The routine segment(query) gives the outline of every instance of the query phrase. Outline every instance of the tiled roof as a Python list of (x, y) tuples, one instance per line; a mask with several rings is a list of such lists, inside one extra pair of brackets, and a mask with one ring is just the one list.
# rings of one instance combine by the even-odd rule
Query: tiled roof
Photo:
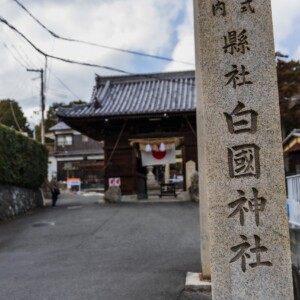
[(69, 130), (71, 129), (68, 125), (63, 122), (60, 122), (50, 128), (49, 131), (58, 131)]
[(96, 75), (96, 85), (93, 90), (92, 98), (90, 103), (82, 105), (76, 105), (71, 108), (59, 108), (58, 113), (58, 117), (65, 118), (100, 117), (100, 118), (111, 117), (149, 115), (160, 113), (171, 113), (194, 112), (196, 108), (195, 99), (195, 75), (194, 71), (187, 71), (183, 72), (176, 72), (141, 75), (119, 76), (101, 77)]

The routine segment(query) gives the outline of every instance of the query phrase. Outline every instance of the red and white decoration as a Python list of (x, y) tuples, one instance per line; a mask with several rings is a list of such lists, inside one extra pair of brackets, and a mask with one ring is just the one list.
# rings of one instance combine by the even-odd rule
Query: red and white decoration
[(169, 147), (165, 147), (167, 146), (163, 143), (155, 147), (153, 147), (146, 145), (145, 150), (147, 151), (141, 151), (142, 161), (142, 165), (145, 166), (162, 165), (176, 163), (176, 157), (175, 144), (171, 144)]
[(119, 177), (115, 177), (117, 178), (110, 178), (108, 179), (109, 187), (117, 186), (117, 187), (121, 186), (121, 178)]

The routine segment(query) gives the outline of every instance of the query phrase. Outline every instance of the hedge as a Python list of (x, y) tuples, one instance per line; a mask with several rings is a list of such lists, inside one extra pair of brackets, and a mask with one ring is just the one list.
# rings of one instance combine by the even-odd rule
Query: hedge
[(36, 142), (33, 140), (7, 127), (0, 125), (0, 184), (4, 184), (33, 189), (40, 188), (47, 176), (48, 160), (48, 152), (45, 146)]

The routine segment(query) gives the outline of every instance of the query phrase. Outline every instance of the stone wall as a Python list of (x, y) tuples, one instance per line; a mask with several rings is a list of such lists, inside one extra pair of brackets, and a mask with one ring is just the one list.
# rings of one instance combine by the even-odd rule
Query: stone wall
[(34, 190), (12, 186), (6, 185), (0, 185), (0, 222), (8, 220), (13, 218), (18, 215), (26, 213), (30, 209), (43, 205), (43, 198), (40, 190)]

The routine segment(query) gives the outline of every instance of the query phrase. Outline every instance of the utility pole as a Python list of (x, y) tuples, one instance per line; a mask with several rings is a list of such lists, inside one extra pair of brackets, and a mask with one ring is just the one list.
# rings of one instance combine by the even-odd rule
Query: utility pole
[(44, 87), (44, 73), (43, 69), (27, 69), (27, 71), (32, 72), (39, 72), (41, 77), (41, 94), (40, 92), (41, 98), (41, 143), (44, 144), (45, 144), (45, 136), (44, 119), (45, 104)]

